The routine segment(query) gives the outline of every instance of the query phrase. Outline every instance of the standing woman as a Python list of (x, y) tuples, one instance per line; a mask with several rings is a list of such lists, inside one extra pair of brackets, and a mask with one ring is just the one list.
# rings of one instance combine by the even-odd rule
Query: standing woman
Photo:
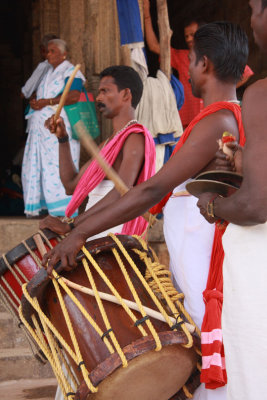
[[(66, 59), (67, 55), (67, 50), (66, 41), (59, 39), (54, 39), (48, 42), (48, 48), (47, 59), (50, 66), (47, 72), (41, 81), (37, 89), (36, 98), (30, 101), (31, 110), (25, 118), (30, 119), (30, 127), (25, 149), (22, 167), (22, 180), (25, 209), (26, 216), (31, 217), (46, 213), (56, 216), (63, 216), (71, 197), (65, 194), (65, 190), (61, 182), (59, 172), (58, 147), (58, 141), (44, 126), (45, 120), (54, 114), (62, 94), (67, 81), (75, 67)], [(65, 103), (67, 105), (76, 103), (79, 99), (85, 78), (79, 70), (73, 82)], [(69, 138), (73, 162), (78, 171), (79, 164), (80, 146), (78, 141), (72, 139), (71, 132), (71, 128), (66, 113), (62, 110), (61, 115), (64, 119)]]

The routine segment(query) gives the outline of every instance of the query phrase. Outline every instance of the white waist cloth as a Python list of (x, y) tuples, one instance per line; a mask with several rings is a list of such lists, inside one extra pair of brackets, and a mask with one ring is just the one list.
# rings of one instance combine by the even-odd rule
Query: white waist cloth
[(246, 227), (229, 224), (223, 238), (223, 244), (225, 255), (223, 268), (224, 284), (224, 297), (222, 323), (228, 381), (228, 400), (244, 400), (267, 399), (267, 393), (266, 385), (267, 381), (267, 298), (266, 294), (267, 280), (267, 222), (266, 224)]
[[(209, 224), (201, 215), (197, 206), (197, 198), (190, 196), (171, 196), (168, 201), (164, 209), (164, 234), (170, 257), (170, 269), (175, 283), (185, 295), (185, 307), (200, 329), (204, 313), (204, 303), (202, 294), (206, 287), (213, 241), (214, 235), (214, 225)], [(185, 190), (186, 182), (174, 189), (173, 194)]]
[[(86, 206), (86, 211), (97, 203), (109, 192), (114, 188), (114, 184), (112, 181), (108, 180), (103, 180), (98, 186), (89, 193), (89, 199)], [(106, 236), (109, 232), (116, 233), (121, 233), (123, 225), (123, 224), (120, 225), (112, 228), (93, 236), (88, 239), (91, 240), (102, 237)]]
[[(175, 287), (183, 292), (185, 296), (184, 306), (200, 329), (203, 320), (205, 308), (202, 294), (206, 287), (208, 275), (214, 235), (214, 225), (210, 224), (202, 217), (196, 204), (198, 199), (192, 196), (171, 196), (168, 201), (164, 209), (164, 234), (170, 257), (170, 269)], [(207, 390), (202, 383), (194, 395), (194, 400), (226, 400), (226, 387), (219, 388), (215, 390)], [(173, 193), (184, 191), (188, 180), (174, 189)]]

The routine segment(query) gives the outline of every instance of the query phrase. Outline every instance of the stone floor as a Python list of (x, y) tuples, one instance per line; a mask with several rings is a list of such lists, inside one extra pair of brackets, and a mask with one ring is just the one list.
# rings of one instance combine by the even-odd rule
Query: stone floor
[(56, 388), (57, 384), (56, 379), (52, 378), (46, 379), (32, 379), (12, 380), (0, 383), (0, 390), (1, 394), (0, 396), (1, 400), (53, 400), (55, 396)]

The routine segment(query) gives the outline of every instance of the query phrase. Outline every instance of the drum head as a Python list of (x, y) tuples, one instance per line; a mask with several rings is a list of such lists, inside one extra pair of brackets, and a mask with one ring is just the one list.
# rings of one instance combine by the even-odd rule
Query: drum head
[(193, 348), (187, 349), (179, 345), (172, 345), (164, 347), (161, 351), (152, 350), (130, 361), (127, 368), (119, 368), (98, 385), (98, 392), (87, 396), (87, 400), (109, 400), (113, 399), (120, 400), (142, 400), (150, 400), (154, 399), (161, 400), (167, 400), (171, 397), (183, 386), (194, 370), (196, 365), (196, 354)]
[(211, 180), (202, 179), (198, 179), (190, 182), (186, 184), (186, 190), (191, 194), (196, 197), (198, 197), (202, 194), (206, 192), (217, 193), (222, 196), (226, 197), (230, 196), (238, 190), (239, 189), (235, 186), (222, 182)]
[(238, 188), (240, 188), (243, 179), (242, 175), (239, 174), (234, 172), (228, 171), (212, 170), (214, 171), (207, 171), (200, 174), (194, 179), (199, 180), (209, 180), (223, 182), (234, 186)]

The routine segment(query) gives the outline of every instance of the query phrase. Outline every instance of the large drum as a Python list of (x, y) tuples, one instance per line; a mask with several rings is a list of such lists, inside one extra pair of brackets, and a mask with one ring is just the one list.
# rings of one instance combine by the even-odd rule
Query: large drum
[[(77, 257), (78, 267), (70, 272), (62, 271), (59, 264), (55, 278), (51, 280), (44, 269), (40, 270), (24, 288), (24, 295), (22, 299), (22, 318), (34, 336), (43, 330), (45, 338), (42, 349), (50, 361), (66, 399), (126, 400), (168, 400), (181, 389), (196, 370), (198, 356), (195, 347), (199, 344), (197, 338), (188, 334), (188, 330), (181, 317), (179, 307), (175, 307), (175, 289), (171, 287), (167, 272), (162, 271), (150, 250), (138, 238), (114, 235), (85, 243), (86, 247)], [(73, 381), (67, 383), (59, 367), (64, 357), (58, 355), (62, 348), (67, 358), (68, 369)]]

